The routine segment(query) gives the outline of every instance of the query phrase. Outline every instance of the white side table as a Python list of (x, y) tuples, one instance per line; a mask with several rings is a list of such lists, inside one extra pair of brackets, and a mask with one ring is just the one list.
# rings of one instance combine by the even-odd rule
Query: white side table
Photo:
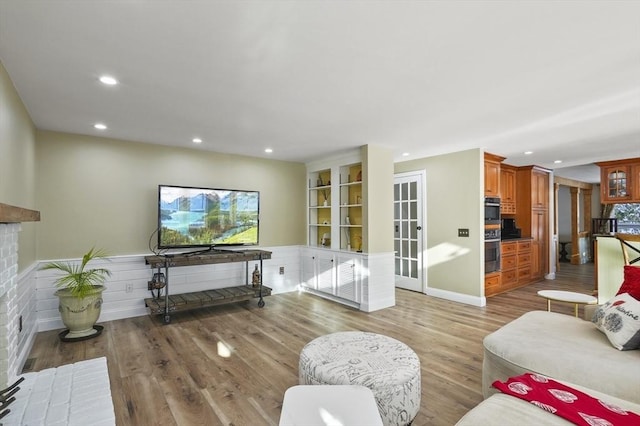
[(348, 425), (358, 425), (383, 426), (373, 393), (368, 387), (356, 385), (297, 385), (286, 390), (284, 397), (279, 426), (323, 426), (335, 424)]
[(581, 304), (587, 304), (589, 305), (597, 303), (597, 298), (593, 296), (585, 294), (573, 292), (556, 290), (541, 290), (536, 294), (547, 299), (547, 310), (551, 312), (551, 300), (569, 303), (574, 303), (574, 308), (575, 316), (578, 317), (578, 306)]

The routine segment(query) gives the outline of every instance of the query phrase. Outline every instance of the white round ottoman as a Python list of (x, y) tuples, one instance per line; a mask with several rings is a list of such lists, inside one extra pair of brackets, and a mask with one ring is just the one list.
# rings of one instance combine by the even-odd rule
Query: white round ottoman
[(319, 337), (310, 342), (302, 349), (299, 362), (299, 385), (361, 385), (371, 389), (375, 397), (379, 412), (385, 426), (396, 425), (407, 425), (414, 419), (420, 407), (421, 393), (421, 382), (420, 361), (414, 351), (405, 344), (392, 338), (374, 333), (353, 331), (335, 333)]

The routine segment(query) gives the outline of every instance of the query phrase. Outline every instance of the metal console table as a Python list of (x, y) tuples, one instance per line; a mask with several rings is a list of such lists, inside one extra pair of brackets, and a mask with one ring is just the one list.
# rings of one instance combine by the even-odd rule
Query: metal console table
[[(190, 253), (167, 255), (154, 255), (145, 257), (145, 262), (153, 269), (164, 269), (165, 279), (164, 295), (145, 299), (145, 304), (150, 310), (150, 314), (162, 314), (164, 323), (169, 324), (171, 320), (170, 312), (174, 312), (230, 303), (256, 298), (260, 298), (257, 305), (262, 308), (265, 304), (263, 297), (271, 294), (271, 288), (262, 285), (263, 260), (271, 259), (271, 252), (262, 250), (212, 250), (204, 253)], [(246, 284), (190, 293), (170, 294), (169, 287), (169, 268), (174, 267), (203, 265), (207, 264), (228, 263), (233, 262), (246, 262)], [(260, 279), (257, 287), (253, 287), (249, 280), (250, 275), (249, 266), (250, 261), (259, 261)]]

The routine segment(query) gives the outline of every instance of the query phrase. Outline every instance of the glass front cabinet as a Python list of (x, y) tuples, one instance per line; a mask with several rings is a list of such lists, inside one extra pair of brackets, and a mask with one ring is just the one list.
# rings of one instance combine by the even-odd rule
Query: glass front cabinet
[(605, 167), (601, 167), (601, 198), (603, 203), (607, 203), (626, 202), (631, 200), (631, 185), (632, 181), (631, 176), (631, 165), (618, 164), (616, 165)]

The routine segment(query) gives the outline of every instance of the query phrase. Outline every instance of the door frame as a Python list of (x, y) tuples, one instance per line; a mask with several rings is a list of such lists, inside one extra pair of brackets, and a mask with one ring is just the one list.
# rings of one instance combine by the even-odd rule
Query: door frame
[[(418, 205), (420, 212), (421, 222), (417, 224), (422, 228), (418, 236), (419, 242), (422, 249), (420, 254), (421, 256), (420, 262), (421, 266), (419, 275), (420, 279), (419, 285), (420, 289), (420, 293), (426, 294), (428, 286), (427, 271), (426, 267), (427, 263), (427, 249), (426, 245), (427, 239), (427, 226), (426, 228), (427, 219), (426, 215), (427, 211), (426, 182), (426, 170), (422, 170), (394, 173), (394, 187), (398, 178), (416, 177), (420, 184), (420, 190), (418, 196), (420, 197)], [(397, 276), (394, 270), (394, 277)], [(394, 263), (395, 261), (395, 251), (394, 253)]]

